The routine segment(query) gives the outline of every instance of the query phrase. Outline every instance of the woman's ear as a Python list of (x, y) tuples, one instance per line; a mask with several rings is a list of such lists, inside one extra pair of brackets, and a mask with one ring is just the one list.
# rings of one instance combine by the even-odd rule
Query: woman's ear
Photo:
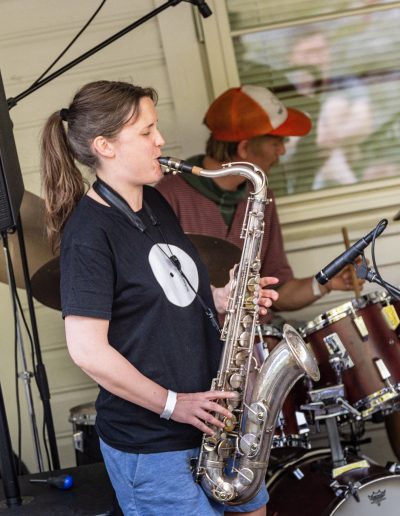
[(249, 140), (242, 140), (238, 143), (236, 152), (239, 159), (240, 160), (246, 161), (248, 156), (248, 148)]
[(103, 136), (97, 136), (93, 141), (92, 145), (93, 149), (96, 153), (102, 157), (107, 158), (113, 157), (114, 155), (114, 149), (112, 143), (107, 139)]

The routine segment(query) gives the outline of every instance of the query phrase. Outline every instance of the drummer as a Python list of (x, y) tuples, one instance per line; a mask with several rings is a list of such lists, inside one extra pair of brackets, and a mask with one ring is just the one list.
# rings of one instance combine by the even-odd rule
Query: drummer
[[(244, 85), (226, 91), (214, 100), (205, 114), (204, 122), (210, 132), (206, 146), (205, 153), (191, 157), (186, 161), (207, 170), (221, 169), (222, 163), (240, 161), (252, 162), (267, 174), (285, 152), (285, 140), (291, 136), (306, 136), (311, 129), (311, 121), (305, 113), (286, 107), (272, 92), (262, 86)], [(174, 209), (185, 232), (207, 235), (226, 240), (242, 248), (243, 241), (240, 237), (249, 191), (249, 184), (243, 176), (232, 176), (208, 178), (184, 174), (165, 177), (157, 187)], [(266, 206), (264, 238), (261, 255), (261, 276), (275, 276), (281, 280), (278, 286), (279, 298), (272, 306), (278, 311), (297, 310), (306, 306), (333, 290), (349, 291), (354, 289), (351, 271), (344, 269), (324, 285), (319, 285), (314, 277), (296, 278), (289, 264), (284, 250), (282, 234), (273, 194), (269, 188), (268, 195), (273, 200)], [(357, 279), (358, 287), (362, 287), (364, 280)], [(263, 322), (269, 321), (273, 316), (269, 313)]]

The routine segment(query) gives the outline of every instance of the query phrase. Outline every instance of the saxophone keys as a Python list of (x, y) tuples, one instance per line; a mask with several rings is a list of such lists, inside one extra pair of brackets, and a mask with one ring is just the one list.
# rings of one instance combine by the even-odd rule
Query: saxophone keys
[(238, 470), (238, 477), (240, 478), (241, 482), (244, 486), (248, 486), (252, 484), (254, 480), (254, 473), (251, 469), (247, 468), (242, 468)]
[(267, 408), (261, 401), (257, 401), (259, 402), (252, 403), (249, 408), (248, 414), (248, 418), (254, 423), (260, 425), (266, 421), (267, 417)]
[(233, 415), (232, 418), (224, 417), (223, 422), (225, 426), (224, 427), (224, 431), (228, 432), (232, 432), (235, 428), (237, 424), (237, 419), (235, 415)]
[(213, 489), (212, 493), (215, 499), (221, 502), (227, 502), (235, 498), (236, 494), (234, 487), (228, 482), (221, 482), (218, 486)]
[(242, 350), (235, 355), (235, 362), (237, 366), (245, 365), (247, 361), (249, 354), (250, 353), (246, 350)]
[(255, 456), (258, 452), (260, 447), (260, 443), (258, 438), (255, 434), (247, 433), (242, 436), (240, 440), (240, 449), (244, 455), (251, 458)]
[(241, 333), (238, 340), (239, 346), (248, 348), (250, 344), (251, 334), (251, 333), (247, 331), (245, 331)]
[(260, 288), (259, 283), (260, 279), (259, 276), (254, 276), (250, 278), (247, 284), (247, 287), (250, 292), (255, 292), (259, 290)]
[(229, 378), (229, 384), (234, 390), (238, 390), (243, 386), (244, 380), (245, 379), (243, 375), (241, 373), (235, 372)]
[(228, 458), (231, 456), (232, 452), (235, 448), (231, 440), (229, 439), (221, 439), (217, 447), (218, 453), (219, 458)]
[(217, 438), (213, 437), (214, 436), (210, 436), (206, 438), (205, 439), (203, 445), (205, 450), (208, 452), (212, 452), (216, 449), (218, 441)]

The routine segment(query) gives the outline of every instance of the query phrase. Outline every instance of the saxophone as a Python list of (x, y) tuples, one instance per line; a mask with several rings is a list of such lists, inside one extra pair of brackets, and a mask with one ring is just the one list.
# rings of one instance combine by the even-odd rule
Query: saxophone
[(260, 169), (249, 163), (237, 162), (222, 165), (222, 169), (209, 171), (174, 158), (162, 157), (158, 159), (166, 173), (185, 172), (211, 178), (232, 175), (242, 175), (252, 182), (254, 191), (250, 193), (241, 234), (244, 242), (240, 263), (236, 266), (230, 290), (227, 313), (221, 335), (224, 344), (217, 377), (212, 380), (211, 390), (234, 391), (238, 394), (238, 399), (218, 401), (234, 414), (233, 419), (224, 418), (225, 428), (216, 428), (213, 437), (204, 433), (196, 469), (196, 477), (208, 496), (227, 505), (238, 505), (246, 502), (256, 495), (264, 482), (277, 420), (286, 396), (299, 378), (306, 374), (316, 382), (319, 378), (319, 370), (314, 356), (298, 333), (289, 325), (285, 324), (282, 339), (259, 367), (256, 359), (254, 344), (259, 318), (258, 296), (260, 275), (260, 254), (264, 229), (264, 214), (267, 197), (266, 176)]

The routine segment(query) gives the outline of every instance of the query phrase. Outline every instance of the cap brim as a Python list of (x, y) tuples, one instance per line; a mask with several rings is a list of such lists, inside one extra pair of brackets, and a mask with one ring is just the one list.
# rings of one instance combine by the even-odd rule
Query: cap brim
[(310, 131), (312, 127), (312, 123), (310, 118), (302, 112), (292, 108), (287, 108), (288, 116), (284, 123), (277, 128), (269, 132), (268, 134), (280, 136), (303, 136), (307, 135)]

